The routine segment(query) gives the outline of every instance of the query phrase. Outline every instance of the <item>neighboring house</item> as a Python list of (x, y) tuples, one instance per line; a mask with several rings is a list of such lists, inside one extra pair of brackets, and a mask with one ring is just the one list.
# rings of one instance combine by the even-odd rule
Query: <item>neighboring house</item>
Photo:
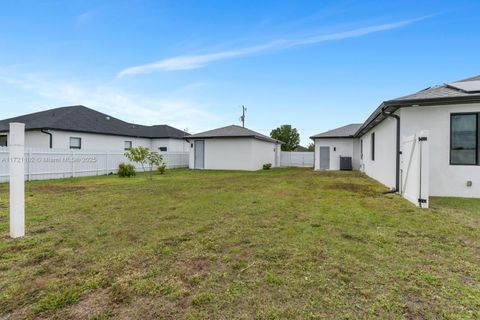
[[(425, 89), (416, 93), (383, 102), (360, 127), (351, 125), (310, 137), (315, 141), (315, 170), (326, 169), (334, 170), (339, 168), (339, 160), (335, 152), (340, 156), (347, 155), (353, 157), (353, 166), (380, 182), (396, 191), (404, 192), (408, 178), (407, 174), (411, 168), (419, 169), (412, 165), (413, 154), (421, 147), (419, 143), (428, 139), (429, 151), (428, 171), (429, 195), (438, 196), (480, 197), (480, 76), (471, 78)], [(413, 179), (420, 179), (420, 189), (422, 184), (420, 176)], [(423, 131), (426, 137), (421, 137)], [(420, 161), (420, 175), (422, 166)], [(419, 198), (419, 202), (424, 200)]]
[(189, 145), (184, 138), (189, 134), (167, 125), (145, 126), (126, 122), (83, 106), (69, 106), (43, 111), (0, 121), (0, 146), (7, 146), (9, 123), (18, 122), (26, 124), (25, 142), (26, 148), (78, 149), (107, 151), (122, 151), (132, 147), (144, 146), (159, 152), (188, 152)]
[(257, 170), (262, 169), (263, 164), (271, 163), (274, 168), (280, 165), (280, 154), (282, 142), (243, 127), (232, 125), (192, 135), (186, 138), (191, 144), (190, 159), (190, 169), (197, 169), (236, 170)]

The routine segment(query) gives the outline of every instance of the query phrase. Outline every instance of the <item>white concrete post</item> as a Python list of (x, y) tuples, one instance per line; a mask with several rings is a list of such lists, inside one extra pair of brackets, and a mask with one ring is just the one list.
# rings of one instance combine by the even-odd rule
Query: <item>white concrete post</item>
[(25, 152), (24, 148), (25, 138), (25, 124), (19, 123), (10, 123), (9, 136), (9, 147), (10, 155), (9, 168), (10, 176), (9, 180), (10, 194), (10, 236), (13, 238), (23, 237), (25, 234), (25, 179), (24, 164)]

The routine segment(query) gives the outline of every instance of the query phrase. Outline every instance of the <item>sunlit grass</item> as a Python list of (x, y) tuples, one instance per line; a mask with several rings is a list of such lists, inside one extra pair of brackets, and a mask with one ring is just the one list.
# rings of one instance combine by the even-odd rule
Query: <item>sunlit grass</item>
[(199, 318), (210, 319), (296, 319), (339, 318), (480, 319), (480, 199), (432, 198), (430, 210), (420, 210), (396, 195), (383, 196), (384, 187), (357, 172), (316, 172), (306, 169), (275, 169), (256, 172), (219, 172), (172, 170), (150, 181), (141, 175), (130, 179), (121, 179), (116, 176), (33, 182), (27, 184), (27, 237), (16, 240), (8, 239), (8, 185), (0, 185), (0, 318), (113, 319)]

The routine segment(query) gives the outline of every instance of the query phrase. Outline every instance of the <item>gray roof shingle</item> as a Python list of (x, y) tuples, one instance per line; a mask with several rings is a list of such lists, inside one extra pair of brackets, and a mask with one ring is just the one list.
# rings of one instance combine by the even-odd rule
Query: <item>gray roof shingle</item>
[(424, 105), (428, 105), (432, 106), (446, 104), (465, 103), (480, 102), (480, 91), (469, 91), (462, 90), (455, 86), (455, 84), (465, 82), (480, 81), (480, 75), (455, 82), (427, 88), (418, 92), (383, 102), (369, 117), (358, 131), (355, 136), (361, 136), (383, 121), (387, 116), (382, 113), (382, 111), (389, 113), (394, 112), (400, 108), (415, 105), (421, 106)]
[(358, 130), (362, 125), (362, 124), (353, 123), (345, 126), (330, 130), (310, 137), (311, 139), (320, 138), (344, 138), (353, 137)]
[(9, 130), (9, 122), (16, 122), (25, 123), (26, 130), (43, 129), (82, 132), (145, 138), (169, 138), (182, 139), (189, 135), (188, 133), (167, 125), (163, 125), (147, 126), (129, 123), (83, 106), (68, 106), (29, 114), (0, 121), (0, 132), (5, 132)]
[(468, 92), (464, 91), (452, 86), (455, 83), (478, 81), (480, 80), (480, 76), (477, 76), (465, 79), (449, 84), (445, 84), (427, 88), (422, 90), (415, 93), (404, 96), (391, 100), (391, 101), (414, 100), (434, 99), (443, 98), (467, 97), (476, 96), (480, 96), (480, 92)]
[(187, 138), (197, 139), (197, 138), (201, 139), (208, 138), (227, 138), (229, 137), (234, 138), (247, 137), (254, 138), (260, 140), (277, 143), (284, 143), (280, 141), (264, 135), (249, 129), (236, 125), (227, 126), (211, 130), (191, 135)]

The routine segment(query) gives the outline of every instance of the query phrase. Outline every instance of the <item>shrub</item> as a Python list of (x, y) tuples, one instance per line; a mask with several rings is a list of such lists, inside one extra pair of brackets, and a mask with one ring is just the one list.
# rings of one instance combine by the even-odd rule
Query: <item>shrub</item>
[(165, 173), (166, 169), (166, 165), (163, 163), (160, 165), (159, 165), (157, 169), (160, 174), (163, 175)]
[(143, 147), (137, 147), (135, 148), (131, 148), (124, 154), (128, 159), (136, 163), (140, 163), (142, 167), (144, 172), (146, 172), (146, 165), (149, 168), (148, 175), (151, 180), (152, 178), (152, 171), (155, 166), (161, 166), (163, 163), (163, 156), (156, 152), (154, 152), (147, 148)]
[(270, 163), (265, 163), (267, 164), (263, 164), (263, 170), (269, 170), (272, 166), (272, 164)]
[(121, 177), (132, 177), (136, 175), (135, 167), (131, 164), (120, 163), (119, 165), (118, 172), (118, 176)]

